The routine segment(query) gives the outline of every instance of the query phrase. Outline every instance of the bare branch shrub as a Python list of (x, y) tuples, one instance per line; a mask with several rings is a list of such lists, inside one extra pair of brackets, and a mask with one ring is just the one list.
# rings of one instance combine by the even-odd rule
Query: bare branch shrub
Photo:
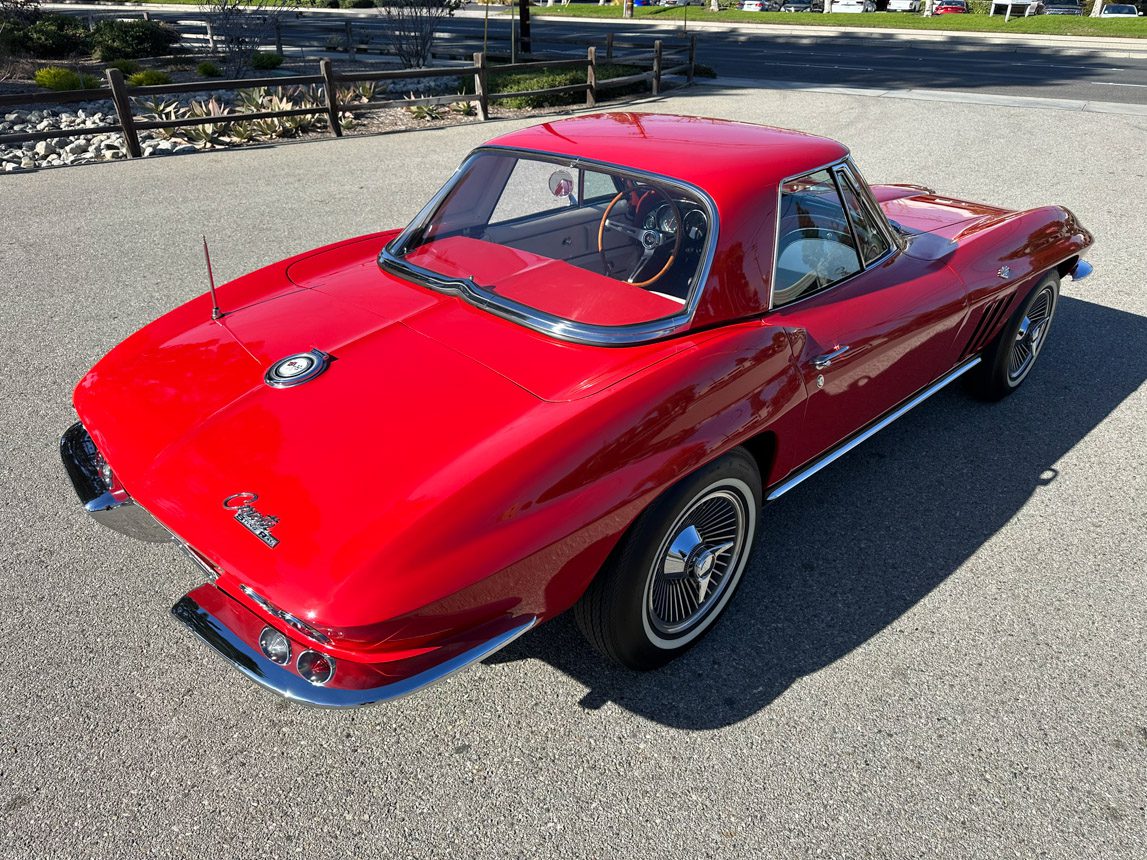
[(438, 28), (445, 19), (452, 16), (456, 10), (462, 6), (464, 0), (386, 0), (380, 7), (381, 14), (390, 26), (389, 39), (394, 50), (404, 68), (421, 68), (428, 64)]
[(214, 32), (216, 47), (223, 54), (224, 71), (227, 77), (237, 77), (250, 68), (255, 53), (261, 46), (274, 42), (275, 23), (285, 14), (293, 11), (301, 5), (300, 0), (203, 0), (199, 7), (211, 23)]

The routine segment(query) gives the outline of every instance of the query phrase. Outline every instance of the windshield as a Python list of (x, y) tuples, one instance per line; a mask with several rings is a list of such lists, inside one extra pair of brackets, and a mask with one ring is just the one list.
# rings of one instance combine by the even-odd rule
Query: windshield
[(456, 290), (486, 306), (504, 306), (520, 319), (586, 326), (631, 326), (687, 315), (698, 287), (711, 238), (710, 205), (695, 192), (665, 180), (598, 165), (586, 165), (525, 153), (484, 151), (468, 159), (435, 206), (429, 207), (380, 258), (383, 265), (400, 269), (434, 287)]

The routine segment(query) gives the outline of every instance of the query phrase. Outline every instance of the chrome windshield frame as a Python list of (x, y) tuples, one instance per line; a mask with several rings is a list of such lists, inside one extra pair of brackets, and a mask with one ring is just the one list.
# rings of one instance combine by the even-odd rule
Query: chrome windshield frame
[[(447, 182), (402, 232), (383, 248), (378, 257), (379, 267), (400, 277), (412, 278), (422, 285), (437, 291), (457, 295), (475, 306), (501, 317), (561, 340), (592, 345), (625, 346), (649, 342), (680, 333), (690, 326), (709, 278), (719, 235), (719, 219), (716, 205), (708, 193), (693, 184), (668, 176), (634, 169), (612, 163), (532, 149), (501, 146), (483, 146), (472, 151)], [(444, 276), (408, 262), (395, 252), (429, 221), (474, 159), (488, 153), (521, 156), (550, 162), (574, 169), (594, 170), (659, 183), (684, 192), (700, 202), (709, 220), (709, 229), (695, 281), (681, 310), (669, 316), (646, 322), (620, 326), (609, 326), (581, 323), (556, 316), (499, 295), (471, 280)]]

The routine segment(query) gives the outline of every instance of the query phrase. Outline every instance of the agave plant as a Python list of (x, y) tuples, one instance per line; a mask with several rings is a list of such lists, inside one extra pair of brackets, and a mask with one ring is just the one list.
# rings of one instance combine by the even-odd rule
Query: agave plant
[(460, 100), (449, 105), (449, 110), (454, 113), (463, 116), (476, 116), (477, 110), (473, 102), (466, 100)]
[[(426, 121), (441, 120), (443, 107), (436, 104), (417, 104), (406, 107), (407, 112), (416, 119)], [(413, 91), (406, 98), (409, 100), (414, 100), (418, 98)]]
[[(178, 119), (187, 116), (186, 109), (181, 106), (178, 101), (172, 99), (137, 97), (132, 100), (142, 118), (157, 121), (168, 121)], [(170, 128), (154, 129), (154, 134), (165, 139), (171, 139), (178, 129)]]
[[(232, 123), (207, 123), (185, 128), (182, 132), (182, 136), (194, 142), (207, 146), (218, 146), (225, 145), (224, 135), (228, 134)], [(228, 106), (213, 97), (206, 101), (198, 100), (191, 102), (187, 109), (187, 116), (197, 118), (224, 115), (230, 113)]]
[(229, 123), (226, 137), (226, 141), (237, 144), (244, 144), (253, 142), (259, 139), (259, 135), (255, 123), (248, 121)]
[(264, 102), (267, 95), (267, 87), (241, 89), (237, 94), (237, 99), (240, 106), (251, 112), (259, 111), (263, 108)]

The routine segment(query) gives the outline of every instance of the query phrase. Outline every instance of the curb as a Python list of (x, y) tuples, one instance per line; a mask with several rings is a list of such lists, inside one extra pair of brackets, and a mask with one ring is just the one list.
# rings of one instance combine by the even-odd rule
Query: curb
[(956, 103), (1013, 108), (1055, 110), (1147, 117), (1147, 105), (1097, 101), (1019, 96), (939, 90), (864, 88), (775, 80), (771, 81), (730, 77), (719, 77), (712, 79), (694, 78), (694, 86), (705, 88), (753, 89), (812, 92), (824, 94)]
[[(870, 28), (827, 26), (811, 26), (697, 21), (689, 20), (688, 30), (737, 33), (747, 36), (774, 36), (814, 40), (818, 37), (830, 37), (859, 42), (888, 41), (952, 43), (952, 47), (959, 49), (960, 44), (980, 46), (985, 43), (1007, 49), (1038, 48), (1056, 48), (1060, 52), (1073, 52), (1120, 57), (1147, 57), (1147, 39), (1110, 37), (1015, 34), (973, 31), (934, 31), (888, 28)], [(623, 19), (617, 18), (617, 22), (676, 33), (681, 32), (682, 27), (643, 18)], [(543, 11), (537, 19), (552, 18), (598, 26), (615, 23), (614, 19), (583, 18), (575, 16), (547, 15)], [(481, 13), (464, 12), (455, 13), (461, 17), (482, 17)]]

